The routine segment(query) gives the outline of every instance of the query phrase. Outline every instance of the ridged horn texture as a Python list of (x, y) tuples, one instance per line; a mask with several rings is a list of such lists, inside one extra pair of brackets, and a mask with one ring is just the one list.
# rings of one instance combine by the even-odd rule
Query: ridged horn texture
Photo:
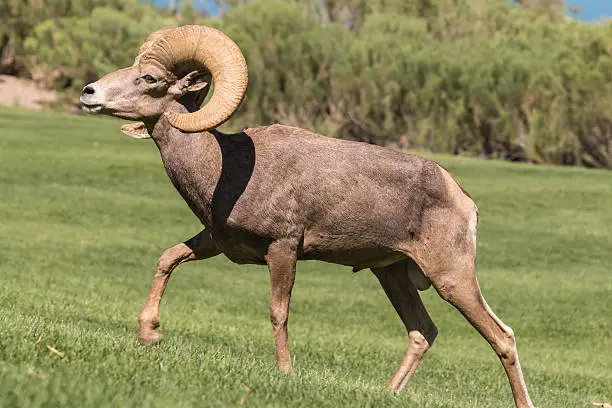
[(156, 62), (179, 78), (186, 73), (185, 68), (196, 69), (204, 68), (210, 72), (214, 82), (214, 92), (208, 103), (196, 112), (188, 113), (166, 112), (167, 118), (172, 126), (187, 132), (196, 132), (215, 128), (230, 118), (242, 101), (246, 92), (248, 81), (248, 74), (246, 62), (242, 53), (237, 45), (227, 36), (214, 28), (203, 26), (190, 25), (176, 28), (167, 28), (158, 30), (151, 34), (140, 48), (134, 65), (143, 63)]

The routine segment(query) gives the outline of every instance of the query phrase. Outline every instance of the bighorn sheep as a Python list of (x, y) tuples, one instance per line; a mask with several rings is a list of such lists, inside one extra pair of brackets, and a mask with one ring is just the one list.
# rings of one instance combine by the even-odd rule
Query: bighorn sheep
[[(224, 134), (214, 129), (229, 118), (242, 101), (247, 85), (247, 64), (236, 43), (219, 31), (202, 25), (156, 30), (141, 47), (133, 65), (109, 74), (83, 88), (81, 99), (83, 110), (143, 122), (123, 126), (123, 132), (135, 137), (151, 137), (158, 147), (169, 178), (206, 229), (194, 237), (165, 251), (158, 261), (149, 296), (139, 317), (139, 342), (149, 345), (159, 341), (159, 304), (170, 275), (178, 264), (223, 254), (236, 263), (268, 264), (271, 282), (270, 311), (279, 370), (292, 370), (288, 344), (287, 321), (297, 260), (313, 259), (351, 266), (356, 270), (371, 268), (407, 329), (409, 340), (406, 355), (388, 387), (396, 393), (403, 388), (438, 334), (417, 292), (433, 285), (441, 297), (457, 308), (492, 346), (507, 373), (516, 407), (532, 407), (519, 362), (513, 331), (494, 314), (481, 295), (475, 272), (477, 206), (446, 170), (426, 159), (367, 144), (327, 138), (302, 129), (279, 125), (250, 128), (235, 134)], [(212, 76), (215, 91), (208, 103), (198, 110)]]

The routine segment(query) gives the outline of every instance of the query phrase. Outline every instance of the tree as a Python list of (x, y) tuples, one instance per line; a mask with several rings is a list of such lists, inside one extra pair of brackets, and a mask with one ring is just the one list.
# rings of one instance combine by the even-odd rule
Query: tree
[(41, 71), (46, 82), (60, 88), (80, 89), (84, 83), (91, 82), (104, 74), (123, 66), (130, 65), (140, 44), (154, 30), (161, 27), (174, 25), (174, 21), (161, 15), (151, 6), (133, 0), (124, 2), (120, 7), (95, 7), (86, 16), (72, 16), (45, 20), (34, 27), (29, 37), (24, 43), (24, 48), (32, 55), (36, 55), (37, 69)]
[(122, 7), (123, 2), (119, 0), (90, 0), (85, 2), (76, 0), (3, 0), (0, 4), (0, 16), (2, 16), (2, 24), (0, 24), (0, 73), (24, 74), (28, 72), (25, 53), (23, 47), (23, 43), (34, 27), (45, 20), (62, 18), (67, 16), (82, 17), (88, 15), (94, 8), (103, 6), (118, 9)]

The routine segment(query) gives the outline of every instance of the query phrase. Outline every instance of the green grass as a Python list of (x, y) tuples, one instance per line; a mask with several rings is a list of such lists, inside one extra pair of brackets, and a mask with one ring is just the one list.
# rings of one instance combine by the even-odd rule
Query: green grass
[[(160, 312), (165, 341), (155, 347), (142, 347), (136, 342), (137, 318), (148, 291), (156, 260), (163, 250), (199, 232), (200, 225), (168, 181), (153, 142), (130, 139), (120, 133), (118, 121), (1, 109), (0, 120), (0, 407), (186, 407), (190, 406), (363, 407), (512, 407), (511, 393), (502, 368), (490, 347), (454, 309), (430, 290), (422, 295), (441, 333), (402, 395), (387, 395), (385, 386), (404, 355), (407, 339), (402, 325), (371, 273), (318, 262), (300, 262), (291, 306), (290, 341), (295, 370), (291, 376), (276, 373), (272, 332), (268, 315), (268, 272), (263, 266), (236, 266), (222, 256), (181, 266), (171, 278)], [(612, 401), (612, 173), (582, 169), (521, 165), (437, 156), (472, 195), (480, 207), (478, 276), (486, 299), (499, 316), (515, 330), (527, 383), (537, 407), (588, 407), (592, 401)], [(66, 354), (62, 359), (47, 349), (47, 344)]]

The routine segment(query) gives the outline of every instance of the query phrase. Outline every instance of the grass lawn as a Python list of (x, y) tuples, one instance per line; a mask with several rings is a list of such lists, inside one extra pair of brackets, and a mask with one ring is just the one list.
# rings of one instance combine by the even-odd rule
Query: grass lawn
[[(295, 373), (287, 375), (276, 373), (273, 336), (268, 314), (269, 274), (264, 266), (236, 266), (222, 256), (180, 266), (171, 279), (160, 311), (164, 341), (150, 348), (137, 344), (137, 317), (148, 292), (157, 257), (165, 249), (201, 231), (199, 223), (168, 181), (153, 141), (132, 140), (119, 132), (119, 121), (1, 109), (0, 124), (0, 407), (188, 407), (192, 406), (359, 407), (513, 407), (505, 374), (493, 351), (459, 313), (430, 290), (422, 295), (441, 334), (402, 394), (389, 395), (384, 389), (402, 358), (408, 341), (404, 328), (373, 275), (367, 270), (354, 274), (350, 268), (316, 262), (300, 262), (292, 301), (289, 334)], [(484, 294), (495, 313), (516, 331), (520, 358), (531, 395), (537, 407), (590, 407), (592, 402), (612, 402), (612, 172), (435, 157), (452, 171), (475, 199), (480, 209), (478, 275)]]

